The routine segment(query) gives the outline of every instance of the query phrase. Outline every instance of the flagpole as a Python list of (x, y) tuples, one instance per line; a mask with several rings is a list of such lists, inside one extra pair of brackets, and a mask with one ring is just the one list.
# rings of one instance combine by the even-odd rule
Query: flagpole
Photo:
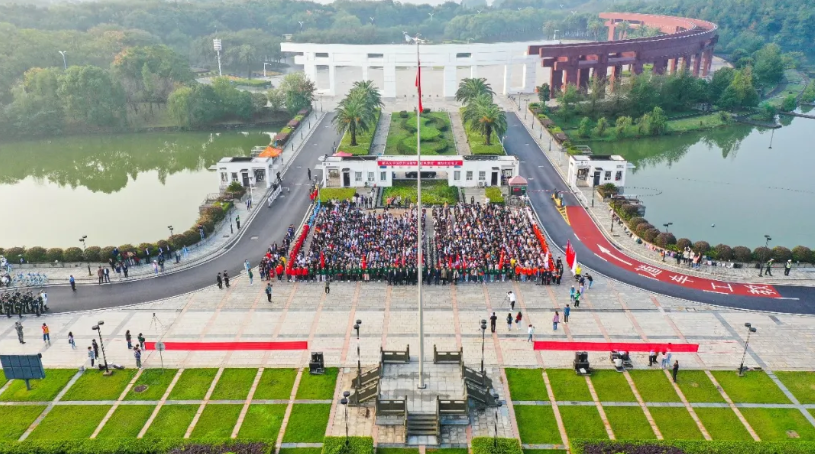
[(419, 380), (418, 389), (425, 389), (426, 385), (423, 372), (424, 356), (423, 304), (422, 295), (422, 259), (423, 255), (422, 244), (422, 217), (421, 174), (422, 166), (420, 145), (421, 141), (420, 137), (421, 117), (421, 96), (420, 55), (419, 51), (420, 41), (418, 33), (415, 38), (417, 59), (417, 76), (419, 100), (417, 107), (417, 166), (418, 170), (417, 175), (417, 227), (418, 238), (417, 269), (420, 277), (417, 279), (418, 307), (419, 355)]

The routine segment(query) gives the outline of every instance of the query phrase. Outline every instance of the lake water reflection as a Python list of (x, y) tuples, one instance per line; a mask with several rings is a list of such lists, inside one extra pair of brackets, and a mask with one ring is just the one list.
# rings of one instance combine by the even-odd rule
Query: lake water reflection
[(207, 194), (219, 191), (216, 174), (206, 169), (223, 157), (248, 155), (252, 147), (269, 144), (270, 136), (259, 130), (248, 131), (146, 133), (96, 136), (76, 136), (57, 139), (0, 143), (0, 193), (5, 221), (0, 229), (0, 247), (23, 246), (62, 247), (81, 246), (77, 239), (88, 234), (88, 245), (110, 246), (128, 243), (151, 242), (169, 236), (168, 225), (173, 225), (177, 234), (191, 227), (198, 217), (198, 207)]

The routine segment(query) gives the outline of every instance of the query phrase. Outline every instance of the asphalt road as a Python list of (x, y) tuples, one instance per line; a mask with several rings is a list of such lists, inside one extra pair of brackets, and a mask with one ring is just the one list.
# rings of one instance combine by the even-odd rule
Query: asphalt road
[(240, 239), (225, 253), (216, 259), (177, 273), (137, 281), (100, 285), (91, 284), (79, 285), (74, 293), (69, 286), (55, 286), (48, 289), (50, 305), (52, 312), (100, 309), (134, 304), (164, 299), (204, 288), (209, 285), (214, 285), (217, 273), (227, 270), (232, 277), (243, 271), (243, 263), (246, 258), (254, 265), (258, 263), (269, 245), (276, 241), (280, 244), (289, 225), (299, 226), (310, 202), (307, 168), (316, 165), (318, 157), (331, 152), (333, 143), (341, 138), (331, 123), (334, 113), (328, 113), (316, 127), (314, 132), (283, 176), (283, 191), (269, 209), (265, 201), (258, 200), (256, 206), (259, 212), (248, 226), (243, 226)]
[[(744, 309), (792, 313), (815, 314), (815, 288), (795, 286), (774, 286), (782, 298), (769, 298), (727, 295), (691, 289), (650, 279), (619, 267), (599, 257), (577, 238), (572, 229), (558, 212), (550, 198), (552, 190), (564, 191), (566, 204), (570, 206), (579, 205), (575, 197), (541, 151), (515, 113), (507, 112), (508, 131), (504, 140), (504, 145), (508, 154), (516, 156), (520, 161), (520, 174), (527, 179), (530, 201), (537, 212), (548, 234), (560, 249), (565, 249), (566, 241), (571, 241), (579, 262), (587, 267), (613, 279), (653, 292), (699, 302)], [(625, 256), (624, 252), (616, 251), (615, 254)]]

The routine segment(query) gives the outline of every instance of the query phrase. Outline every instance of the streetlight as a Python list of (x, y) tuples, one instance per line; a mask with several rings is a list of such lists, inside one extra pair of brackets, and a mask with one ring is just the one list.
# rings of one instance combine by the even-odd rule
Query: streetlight
[(673, 223), (671, 222), (669, 222), (662, 225), (666, 228), (666, 233), (669, 232), (669, 225), (670, 227)]
[(267, 65), (271, 65), (273, 63), (265, 62), (263, 64), (263, 77), (266, 78), (267, 76), (266, 67)]
[[(761, 258), (762, 262), (759, 265), (760, 272), (759, 273), (759, 277), (762, 277), (764, 272), (763, 263), (767, 258), (765, 252), (765, 256)], [(773, 239), (768, 235), (766, 234), (764, 235), (765, 239), (765, 249), (768, 249), (769, 242)]]
[(219, 73), (219, 77), (222, 76), (221, 60), (220, 56), (220, 52), (222, 49), (222, 43), (221, 39), (213, 39), (213, 47), (216, 52), (217, 56)]
[(769, 149), (772, 149), (772, 143), (774, 135), (774, 130), (776, 129), (772, 129), (771, 132), (771, 138), (770, 142)]
[(345, 428), (345, 448), (348, 449), (350, 443), (349, 441), (348, 418), (348, 414), (347, 410), (349, 399), (347, 398), (351, 395), (349, 391), (343, 391), (343, 397), (339, 402), (344, 406)]
[(485, 372), (484, 363), (484, 354), (485, 338), (485, 334), (487, 327), (487, 323), (486, 319), (482, 319), (480, 323), (480, 328), (482, 331), (482, 351), (481, 366), (481, 370), (482, 376)]
[(169, 225), (168, 228), (170, 232), (170, 239), (172, 239), (174, 229), (172, 225)]
[(101, 327), (105, 322), (100, 320), (96, 325), (92, 326), (92, 330), (97, 331), (99, 337), (100, 345), (102, 352), (104, 364), (105, 371), (105, 375), (110, 375), (111, 373), (108, 367), (104, 345), (101, 333)]
[(232, 212), (230, 211), (229, 219), (230, 225), (230, 233), (233, 234), (234, 234), (234, 230), (232, 220)]
[(497, 423), (499, 416), (499, 409), (502, 405), (502, 403), (499, 399), (499, 395), (494, 393), (493, 397), (497, 403), (497, 405), (495, 409), (494, 432), (494, 448), (497, 449), (497, 436), (498, 434)]
[(362, 321), (358, 319), (353, 327), (356, 332), (357, 346), (356, 344), (357, 349), (358, 363), (358, 380), (360, 380), (360, 386), (361, 384), (361, 365), (360, 342), (360, 329)]
[(63, 59), (64, 67), (65, 70), (67, 70), (67, 68), (66, 51), (60, 51), (62, 50), (58, 51), (61, 55)]
[(87, 235), (83, 235), (79, 240), (83, 245), (83, 256), (86, 258), (89, 276), (93, 276), (92, 275), (90, 267), (89, 260), (87, 260), (86, 247), (86, 243)]
[(557, 40), (557, 34), (559, 30), (555, 29), (557, 30), (554, 30), (553, 41)]
[(747, 351), (749, 345), (750, 335), (757, 332), (757, 329), (751, 326), (751, 323), (745, 323), (744, 325), (747, 329), (747, 336), (743, 355), (739, 369), (739, 376), (743, 376), (745, 368), (744, 367), (744, 363)]

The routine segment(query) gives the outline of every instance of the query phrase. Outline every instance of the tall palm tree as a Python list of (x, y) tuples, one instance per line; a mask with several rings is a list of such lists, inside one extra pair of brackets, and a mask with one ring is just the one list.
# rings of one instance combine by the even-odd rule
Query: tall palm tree
[(494, 94), (494, 92), (489, 83), (487, 83), (485, 78), (465, 78), (460, 82), (459, 87), (456, 93), (456, 100), (466, 104), (482, 95), (488, 95), (491, 101)]
[(347, 97), (342, 100), (338, 106), (336, 115), (332, 121), (338, 133), (341, 133), (347, 130), (351, 135), (351, 146), (357, 146), (356, 136), (358, 132), (363, 133), (370, 131), (376, 121), (376, 117), (372, 108), (368, 105), (368, 101), (362, 92), (351, 92)]
[(469, 125), (470, 129), (479, 133), (485, 137), (485, 144), (490, 145), (491, 135), (494, 133), (500, 137), (507, 131), (507, 123), (504, 111), (500, 109), (498, 105), (494, 103), (489, 95), (481, 95), (466, 105), (463, 112), (462, 119), (464, 123)]
[(375, 109), (383, 107), (384, 103), (382, 102), (380, 93), (378, 89), (371, 80), (366, 80), (362, 81), (355, 81), (350, 92), (357, 92), (362, 93), (369, 107)]

